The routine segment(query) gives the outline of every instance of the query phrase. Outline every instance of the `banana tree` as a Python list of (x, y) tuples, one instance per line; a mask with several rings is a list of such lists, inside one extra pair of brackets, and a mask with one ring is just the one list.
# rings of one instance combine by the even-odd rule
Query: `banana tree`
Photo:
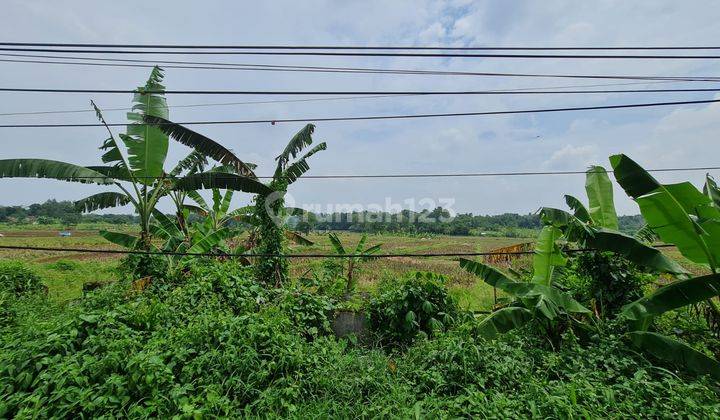
[(537, 320), (545, 329), (551, 344), (557, 345), (560, 335), (556, 328), (558, 319), (568, 319), (572, 322), (576, 322), (573, 316), (592, 313), (565, 292), (556, 287), (554, 283), (556, 269), (565, 265), (567, 261), (557, 242), (563, 234), (556, 226), (547, 225), (542, 230), (537, 239), (533, 261), (533, 275), (531, 281), (523, 281), (512, 275), (490, 265), (464, 258), (460, 258), (460, 267), (477, 276), (490, 285), (503, 291), (515, 300), (508, 306), (493, 312), (480, 323), (478, 330), (481, 335), (490, 338), (523, 325), (532, 320)]
[(650, 237), (651, 228), (647, 227), (641, 230), (641, 236), (631, 236), (618, 231), (618, 220), (614, 204), (612, 184), (605, 169), (600, 166), (592, 166), (586, 173), (586, 191), (588, 198), (589, 206), (585, 207), (581, 200), (569, 195), (565, 195), (565, 200), (569, 207), (573, 210), (573, 214), (560, 209), (545, 207), (540, 210), (541, 218), (546, 225), (550, 225), (560, 229), (566, 241), (577, 244), (579, 248), (588, 248), (600, 251), (607, 251), (612, 252), (636, 264), (655, 271), (683, 276), (689, 274), (681, 265), (658, 250), (647, 244), (644, 239)]
[(313, 147), (298, 159), (298, 155), (313, 142), (312, 135), (316, 126), (309, 124), (293, 136), (283, 151), (275, 159), (277, 163), (272, 179), (267, 185), (269, 192), (258, 194), (255, 199), (255, 215), (259, 222), (259, 229), (257, 253), (268, 255), (260, 260), (255, 266), (257, 279), (277, 287), (284, 283), (288, 275), (288, 263), (286, 259), (277, 255), (284, 253), (286, 245), (286, 230), (284, 226), (284, 218), (288, 215), (284, 203), (284, 198), (288, 187), (310, 169), (307, 159), (319, 151), (326, 149), (326, 143), (322, 142)]
[[(231, 165), (241, 171), (249, 167), (227, 149), (205, 137), (180, 142), (193, 148), (194, 152), (167, 173), (163, 169), (169, 145), (168, 135), (156, 126), (146, 123), (145, 119), (167, 119), (168, 109), (164, 95), (163, 72), (159, 67), (154, 67), (145, 85), (137, 88), (133, 98), (133, 109), (127, 116), (130, 121), (124, 134), (119, 134), (119, 141), (105, 122), (101, 112), (92, 102), (98, 118), (108, 131), (109, 136), (101, 145), (103, 166), (81, 166), (69, 163), (43, 159), (10, 159), (0, 160), (0, 177), (48, 178), (66, 181), (98, 184), (117, 187), (117, 191), (108, 191), (92, 195), (76, 202), (76, 206), (84, 211), (90, 211), (132, 204), (140, 219), (140, 237), (114, 232), (100, 232), (104, 237), (114, 243), (133, 248), (150, 249), (152, 244), (150, 227), (153, 211), (161, 198), (174, 191), (185, 191), (200, 181), (218, 176), (212, 174), (200, 173), (178, 176), (193, 166), (202, 154), (226, 165)], [(250, 178), (236, 175), (222, 181), (236, 188), (257, 191), (265, 186)]]
[(335, 233), (330, 233), (328, 237), (335, 251), (339, 255), (349, 255), (345, 258), (347, 262), (346, 280), (345, 297), (349, 298), (356, 285), (356, 281), (354, 275), (357, 270), (357, 265), (361, 262), (373, 259), (373, 254), (377, 253), (383, 244), (379, 244), (363, 249), (368, 236), (364, 233), (363, 235), (357, 244), (354, 251), (349, 254), (346, 250), (339, 238)]
[(187, 233), (182, 231), (176, 222), (158, 210), (154, 210), (153, 214), (154, 218), (151, 228), (154, 237), (161, 239), (163, 242), (158, 249), (166, 253), (165, 257), (169, 268), (173, 272), (187, 266), (195, 258), (195, 254), (213, 254), (237, 257), (245, 264), (250, 263), (243, 255), (245, 248), (231, 249), (226, 240), (239, 234), (241, 230), (225, 226), (215, 227), (208, 218), (201, 223), (195, 223), (189, 226)]
[(720, 257), (720, 207), (717, 199), (720, 193), (713, 179), (707, 176), (703, 194), (690, 182), (671, 184), (661, 184), (639, 165), (627, 156), (621, 154), (609, 157), (617, 181), (629, 196), (639, 205), (641, 213), (650, 227), (664, 242), (674, 244), (682, 255), (694, 262), (706, 266), (711, 274), (673, 282), (623, 308), (622, 315), (632, 322), (635, 331), (630, 332), (633, 344), (659, 358), (678, 363), (693, 371), (720, 379), (720, 363), (713, 359), (674, 339), (649, 331), (652, 319), (666, 312), (704, 301), (716, 314), (718, 309), (714, 299), (720, 296), (720, 276), (718, 272)]
[(248, 192), (255, 194), (255, 215), (258, 227), (257, 246), (255, 252), (264, 256), (255, 264), (256, 278), (260, 281), (278, 286), (284, 282), (288, 274), (288, 264), (286, 259), (282, 257), (288, 232), (284, 226), (284, 219), (288, 215), (283, 201), (288, 187), (310, 169), (307, 159), (317, 152), (326, 149), (326, 142), (319, 143), (299, 158), (298, 154), (313, 143), (312, 135), (316, 126), (309, 124), (293, 136), (281, 154), (276, 157), (277, 165), (272, 178), (268, 184), (260, 183), (253, 171), (255, 166), (239, 162), (228, 150), (201, 134), (161, 117), (147, 115), (143, 118), (146, 123), (154, 126), (177, 141), (197, 149), (197, 145), (205, 145), (212, 141), (212, 146), (204, 147), (201, 151), (224, 165), (233, 165), (235, 173), (209, 172), (189, 175), (173, 183), (173, 190), (188, 191), (213, 188)]

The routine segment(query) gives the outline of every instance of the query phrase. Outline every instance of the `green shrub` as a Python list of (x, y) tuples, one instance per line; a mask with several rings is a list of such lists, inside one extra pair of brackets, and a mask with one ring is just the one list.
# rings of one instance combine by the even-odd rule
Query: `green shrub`
[(164, 256), (147, 254), (127, 254), (118, 265), (118, 273), (121, 278), (133, 280), (150, 276), (154, 280), (165, 280), (168, 276), (168, 263)]
[(419, 334), (423, 336), (430, 336), (447, 328), (460, 316), (459, 308), (454, 298), (448, 293), (443, 276), (431, 273), (417, 272), (398, 282), (387, 286), (371, 299), (368, 310), (371, 329), (380, 334), (388, 344), (408, 344)]
[(15, 299), (14, 295), (6, 291), (0, 290), (0, 328), (7, 326), (11, 323), (15, 315), (13, 304)]
[[(127, 281), (108, 285), (73, 305), (60, 307), (31, 296), (13, 298), (16, 322), (0, 330), (0, 418), (243, 418), (247, 417), (318, 418), (583, 418), (676, 417), (719, 418), (720, 408), (715, 382), (708, 378), (690, 378), (664, 368), (656, 368), (614, 336), (604, 332), (587, 348), (568, 337), (557, 351), (544, 350), (541, 338), (524, 327), (491, 341), (481, 339), (476, 332), (477, 321), (469, 319), (403, 348), (403, 352), (356, 346), (327, 334), (307, 341), (308, 326), (319, 319), (299, 314), (323, 312), (322, 296), (300, 290), (257, 291), (249, 270), (234, 263), (195, 264), (184, 279), (140, 294), (127, 293)], [(427, 296), (429, 301), (445, 295), (442, 278), (423, 274), (380, 290), (378, 298), (393, 293)]]
[(577, 300), (589, 307), (595, 307), (597, 311), (603, 318), (612, 317), (625, 305), (642, 297), (648, 284), (653, 281), (655, 277), (635, 264), (622, 257), (610, 252), (587, 252), (579, 254), (573, 258), (568, 269), (569, 274), (563, 282), (565, 286), (569, 287)]
[(39, 292), (45, 289), (41, 279), (34, 271), (27, 267), (22, 262), (16, 261), (0, 261), (0, 291), (4, 291), (19, 296)]
[(292, 320), (298, 331), (307, 337), (312, 338), (332, 332), (330, 318), (335, 308), (334, 302), (328, 297), (323, 295), (300, 289), (293, 290), (280, 290), (279, 306), (289, 317)]

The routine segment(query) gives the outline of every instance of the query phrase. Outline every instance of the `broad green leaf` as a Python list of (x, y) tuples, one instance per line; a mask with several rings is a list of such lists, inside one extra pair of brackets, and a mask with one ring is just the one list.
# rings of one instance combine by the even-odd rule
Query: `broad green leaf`
[(645, 244), (636, 238), (620, 232), (601, 229), (593, 231), (593, 235), (589, 235), (584, 238), (582, 242), (584, 246), (602, 251), (609, 251), (622, 256), (631, 261), (637, 264), (656, 271), (678, 275), (685, 275), (689, 273), (679, 264), (673, 259), (667, 256), (657, 249)]
[(293, 136), (281, 154), (275, 158), (278, 163), (275, 173), (275, 177), (279, 177), (283, 172), (292, 155), (294, 159), (302, 149), (311, 144), (313, 140), (312, 137), (315, 127), (313, 124), (307, 124), (306, 126)]
[(623, 307), (621, 314), (626, 318), (630, 320), (640, 320), (652, 316), (656, 316), (668, 311), (676, 309), (693, 304), (715, 297), (720, 296), (720, 274), (712, 274), (671, 283), (658, 289), (651, 294)]
[(707, 374), (717, 380), (720, 380), (720, 364), (717, 360), (713, 359), (683, 343), (662, 335), (650, 332), (634, 331), (636, 332), (629, 332), (633, 345), (651, 354), (659, 359), (682, 366), (691, 371), (701, 375)]
[(712, 201), (713, 205), (718, 208), (720, 208), (720, 190), (717, 185), (717, 184), (713, 178), (710, 174), (706, 174), (706, 181), (703, 187), (703, 193), (709, 197)]
[[(232, 236), (236, 231), (226, 228), (221, 228), (206, 235), (199, 240), (193, 242), (192, 246), (188, 249), (187, 253), (208, 253), (220, 245), (224, 239)], [(186, 259), (192, 256), (183, 257), (183, 258)]]
[(197, 191), (193, 190), (189, 190), (185, 192), (187, 192), (187, 196), (189, 197), (197, 203), (205, 212), (209, 212), (210, 208), (207, 203), (204, 199)]
[(135, 249), (139, 240), (138, 237), (123, 233), (100, 230), (99, 233), (105, 239), (112, 243), (129, 249)]
[(484, 319), (478, 325), (477, 329), (480, 335), (486, 338), (492, 338), (516, 328), (520, 327), (533, 319), (533, 315), (531, 311), (525, 308), (519, 307), (507, 307), (494, 312)]
[(220, 215), (224, 215), (228, 212), (233, 196), (233, 190), (228, 190), (230, 191), (226, 191), (225, 195), (223, 197), (220, 207), (219, 211)]
[(554, 268), (558, 266), (564, 266), (566, 263), (566, 259), (562, 254), (556, 242), (562, 235), (561, 229), (551, 226), (544, 226), (539, 235), (535, 247), (535, 254), (533, 260), (533, 265), (534, 273), (532, 281), (539, 284), (550, 285)]
[(319, 151), (326, 150), (326, 143), (322, 142), (316, 146), (307, 153), (300, 159), (289, 166), (287, 168), (283, 173), (282, 176), (287, 180), (288, 184), (292, 184), (294, 182), (310, 169), (307, 159), (308, 158)]
[(367, 240), (367, 234), (363, 234), (357, 244), (355, 249), (353, 253), (356, 254), (360, 254), (364, 245)]
[(593, 234), (592, 229), (584, 222), (575, 216), (563, 210), (547, 207), (543, 207), (540, 211), (541, 220), (543, 224), (552, 226), (560, 229), (568, 242), (576, 242), (588, 236)]
[(212, 172), (202, 172), (204, 173), (193, 174), (177, 179), (174, 184), (173, 189), (175, 190), (188, 191), (202, 189), (211, 189), (215, 188), (231, 190), (257, 194), (267, 195), (273, 192), (271, 188), (254, 179), (230, 173)]
[(620, 184), (631, 197), (635, 198), (648, 225), (664, 242), (675, 244), (684, 256), (694, 262), (707, 264), (717, 268), (720, 255), (720, 210), (712, 206), (710, 198), (702, 194), (690, 183), (662, 185), (631, 159), (623, 155), (615, 155), (610, 158), (617, 179)]
[(87, 168), (100, 173), (108, 177), (112, 178), (116, 180), (131, 181), (131, 176), (129, 171), (125, 168), (121, 166), (87, 166)]
[[(517, 283), (504, 284), (498, 288), (513, 296), (522, 300), (529, 306), (538, 306), (542, 305), (546, 306), (547, 302), (551, 302), (555, 307), (560, 308), (569, 313), (591, 313), (591, 311), (583, 306), (568, 294), (552, 286), (523, 282), (515, 282)], [(532, 301), (532, 305), (527, 303)]]
[(175, 220), (172, 219), (157, 209), (153, 209), (152, 215), (155, 219), (170, 236), (179, 237), (184, 236)]
[(460, 258), (460, 267), (473, 274), (481, 278), (485, 282), (491, 285), (491, 286), (503, 289), (506, 285), (518, 283), (518, 281), (511, 276), (494, 267), (475, 261), (463, 258)]
[(168, 176), (173, 177), (180, 175), (183, 171), (187, 170), (190, 173), (204, 172), (204, 168), (208, 163), (206, 156), (196, 150), (192, 150), (186, 157), (179, 161), (176, 165), (168, 174)]
[(363, 254), (369, 256), (381, 250), (382, 244), (377, 244), (362, 251)]
[[(676, 245), (683, 256), (694, 262), (699, 263), (709, 264), (713, 258), (710, 247), (711, 243), (720, 241), (720, 237), (713, 238), (699, 227), (696, 221), (691, 218), (667, 190), (660, 188), (656, 191), (642, 196), (636, 199), (642, 214), (648, 225), (664, 242)], [(720, 250), (715, 248), (716, 252)]]
[(332, 232), (328, 234), (328, 237), (335, 250), (337, 253), (342, 255), (346, 254), (346, 252), (342, 244), (337, 235), (333, 232)]
[(615, 178), (618, 183), (626, 192), (632, 198), (636, 198), (654, 191), (662, 185), (639, 165), (624, 154), (612, 155), (609, 159), (613, 168)]
[(75, 209), (84, 212), (91, 212), (96, 210), (121, 206), (125, 205), (131, 202), (131, 198), (124, 194), (116, 192), (103, 192), (101, 193), (95, 194), (74, 202)]
[(591, 221), (590, 213), (582, 203), (581, 201), (574, 197), (570, 195), (565, 195), (565, 200), (567, 204), (574, 212), (574, 216), (583, 222), (587, 223)]
[(73, 182), (101, 184), (102, 185), (112, 184), (116, 181), (104, 174), (88, 168), (68, 163), (58, 161), (42, 159), (4, 159), (0, 161), (0, 178), (47, 178)]
[(128, 151), (128, 163), (138, 181), (146, 185), (152, 185), (156, 179), (163, 175), (163, 165), (167, 155), (168, 147), (168, 136), (158, 128), (144, 122), (144, 118), (152, 116), (168, 119), (168, 108), (163, 94), (165, 87), (161, 84), (163, 77), (162, 70), (156, 66), (152, 71), (149, 79), (144, 87), (139, 87), (133, 98), (134, 104), (131, 112), (126, 115), (131, 122), (127, 127), (126, 134), (120, 136)]
[(586, 184), (585, 186), (589, 201), (589, 212), (591, 220), (598, 226), (608, 229), (618, 230), (618, 220), (614, 205), (612, 184), (605, 169), (600, 166), (592, 166), (586, 173)]
[(145, 122), (152, 125), (179, 142), (194, 149), (199, 152), (225, 165), (231, 166), (238, 174), (252, 178), (256, 178), (251, 166), (239, 159), (233, 152), (211, 139), (179, 124), (172, 123), (165, 118), (149, 115), (144, 117)]
[(128, 161), (134, 177), (141, 183), (147, 185), (151, 185), (159, 178), (163, 176), (163, 166), (168, 149), (168, 143), (167, 139), (162, 132), (153, 127), (141, 127), (137, 125), (128, 125), (128, 132), (135, 133), (132, 135), (119, 134), (128, 151)]

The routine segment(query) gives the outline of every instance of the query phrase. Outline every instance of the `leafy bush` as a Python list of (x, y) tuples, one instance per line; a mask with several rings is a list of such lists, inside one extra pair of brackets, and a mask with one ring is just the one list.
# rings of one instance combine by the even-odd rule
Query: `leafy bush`
[(39, 292), (44, 289), (41, 278), (32, 270), (19, 261), (0, 261), (0, 291), (4, 291), (18, 296)]
[(654, 276), (635, 264), (622, 257), (610, 252), (588, 252), (579, 254), (572, 259), (569, 269), (570, 274), (565, 280), (565, 285), (570, 288), (579, 301), (590, 306), (594, 305), (598, 313), (604, 318), (614, 316), (625, 305), (642, 297), (648, 284), (654, 280)]
[(289, 317), (299, 332), (308, 337), (315, 337), (332, 332), (330, 318), (335, 307), (333, 302), (329, 297), (304, 290), (298, 289), (287, 291), (280, 291), (279, 306)]
[(371, 299), (368, 310), (371, 329), (382, 335), (389, 344), (408, 344), (419, 334), (423, 336), (430, 336), (444, 330), (449, 326), (461, 315), (456, 301), (448, 292), (445, 286), (445, 278), (440, 275), (424, 272), (417, 272), (394, 284), (389, 285), (377, 295)]
[[(569, 338), (557, 353), (543, 350), (538, 337), (521, 329), (489, 342), (476, 335), (477, 321), (468, 320), (429, 340), (419, 340), (400, 353), (387, 354), (380, 349), (358, 347), (328, 335), (309, 341), (286, 305), (320, 307), (321, 298), (306, 291), (257, 292), (248, 269), (220, 262), (196, 265), (183, 281), (140, 294), (127, 294), (127, 283), (117, 282), (95, 292), (76, 305), (63, 307), (16, 300), (18, 324), (0, 330), (0, 418), (232, 417), (357, 418), (395, 417), (462, 418), (477, 416), (562, 418), (573, 417), (661, 417), (670, 414), (717, 419), (720, 409), (714, 383), (708, 378), (690, 379), (653, 366), (612, 336), (602, 336), (592, 347), (582, 347)], [(413, 296), (422, 294), (437, 304), (436, 297), (445, 295), (442, 280), (433, 275), (421, 275), (387, 287), (380, 296), (399, 290)], [(276, 299), (264, 299), (265, 293), (277, 293)]]
[(267, 290), (252, 279), (252, 269), (238, 264), (232, 261), (226, 262), (215, 260), (208, 260), (192, 266), (187, 278), (182, 282), (184, 287), (171, 289), (169, 299), (170, 304), (183, 310), (194, 311), (199, 304), (209, 305), (211, 300), (218, 308), (223, 308), (237, 314), (257, 311), (261, 305), (267, 301), (268, 295)]
[(150, 276), (154, 280), (159, 280), (166, 279), (168, 274), (168, 262), (162, 255), (140, 254), (129, 254), (123, 258), (118, 266), (118, 273), (121, 278), (133, 280)]

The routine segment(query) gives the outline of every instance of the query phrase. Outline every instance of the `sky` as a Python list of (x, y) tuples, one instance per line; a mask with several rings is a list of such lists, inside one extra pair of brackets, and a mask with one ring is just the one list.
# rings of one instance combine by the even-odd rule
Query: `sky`
[[(720, 36), (720, 7), (693, 1), (462, 1), (318, 1), (227, 2), (129, 1), (125, 2), (5, 0), (0, 18), (0, 40), (7, 42), (52, 42), (85, 43), (466, 46), (600, 46), (715, 45)], [(425, 119), (317, 123), (314, 139), (328, 143), (328, 149), (312, 157), (310, 174), (429, 173), (585, 170), (590, 165), (609, 166), (608, 155), (624, 152), (647, 168), (719, 166), (720, 104), (560, 113)], [(556, 176), (417, 179), (300, 180), (289, 189), (296, 205), (331, 210), (340, 205), (395, 209), (399, 206), (419, 210), (443, 203), (455, 212), (480, 214), (531, 213), (543, 206), (564, 207), (564, 193), (584, 198), (584, 175)], [(261, 119), (485, 111), (713, 99), (714, 93), (462, 96), (405, 97), (184, 108), (170, 108), (170, 118), (175, 121)], [(458, 76), (332, 74), (317, 73), (166, 69), (164, 85), (173, 90), (479, 90), (589, 85), (614, 81)], [(485, 72), (621, 74), (671, 76), (717, 76), (717, 60), (538, 60), (475, 58), (205, 56), (171, 56), (164, 59), (276, 64), (369, 67)], [(0, 87), (114, 89), (131, 89), (145, 83), (150, 69), (71, 66), (0, 62)], [(50, 129), (0, 128), (2, 159), (36, 157), (87, 165), (100, 164), (98, 148), (106, 136), (102, 127)], [(205, 126), (195, 129), (232, 149), (242, 159), (259, 164), (258, 175), (272, 174), (273, 160), (303, 123)], [(0, 113), (86, 109), (91, 98), (102, 108), (129, 107), (131, 95), (2, 93)], [(25, 205), (50, 199), (76, 200), (105, 189), (98, 186), (37, 179), (0, 179), (0, 205)], [(95, 123), (93, 112), (60, 115), (0, 116), (0, 123)], [(283, 99), (258, 96), (168, 95), (169, 106)], [(661, 182), (703, 181), (704, 172), (658, 173)], [(638, 214), (637, 206), (616, 185), (615, 200), (619, 214)], [(674, 83), (606, 87), (610, 89), (681, 88), (692, 84)], [(165, 167), (170, 167), (189, 150), (173, 141)], [(125, 122), (124, 112), (107, 111), (108, 122)], [(251, 197), (236, 193), (235, 206), (246, 205)], [(130, 212), (124, 207), (113, 212)]]

